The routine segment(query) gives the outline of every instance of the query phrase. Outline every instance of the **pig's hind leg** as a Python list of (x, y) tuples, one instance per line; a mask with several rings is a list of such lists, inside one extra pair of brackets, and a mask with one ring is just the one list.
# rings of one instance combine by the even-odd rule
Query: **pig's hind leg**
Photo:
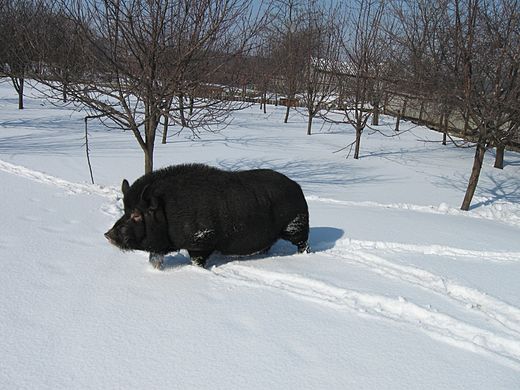
[(216, 237), (215, 230), (211, 228), (205, 228), (197, 231), (194, 235), (192, 241), (189, 248), (187, 248), (191, 259), (192, 264), (205, 268), (207, 260), (214, 250), (216, 242)]
[(192, 264), (198, 266), (205, 268), (207, 260), (213, 251), (211, 250), (188, 250), (188, 252), (190, 256)]
[(285, 228), (282, 233), (281, 238), (288, 241), (297, 246), (299, 253), (310, 253), (310, 248), (308, 243), (309, 229), (309, 221), (308, 214), (303, 213), (296, 216)]

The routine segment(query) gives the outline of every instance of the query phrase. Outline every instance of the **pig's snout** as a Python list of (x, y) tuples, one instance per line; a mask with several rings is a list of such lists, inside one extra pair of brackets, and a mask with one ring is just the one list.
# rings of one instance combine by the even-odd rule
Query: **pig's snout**
[(111, 243), (114, 244), (115, 242), (115, 236), (114, 229), (111, 229), (104, 233), (105, 238)]

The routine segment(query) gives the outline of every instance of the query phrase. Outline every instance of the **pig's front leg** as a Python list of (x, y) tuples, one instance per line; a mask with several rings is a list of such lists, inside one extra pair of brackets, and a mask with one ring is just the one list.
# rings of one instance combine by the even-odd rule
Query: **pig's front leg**
[(157, 269), (161, 270), (165, 267), (163, 265), (164, 259), (164, 255), (156, 253), (150, 252), (149, 257), (149, 261), (155, 269)]

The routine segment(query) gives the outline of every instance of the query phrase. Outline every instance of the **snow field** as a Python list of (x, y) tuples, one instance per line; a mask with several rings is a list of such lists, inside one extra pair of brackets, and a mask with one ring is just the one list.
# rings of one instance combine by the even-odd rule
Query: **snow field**
[(519, 154), (507, 153), (505, 171), (492, 170), (489, 155), (473, 208), (468, 214), (458, 210), (464, 179), (470, 172), (472, 150), (442, 148), (431, 142), (438, 134), (409, 125), (411, 131), (391, 140), (375, 135), (363, 139), (361, 161), (348, 160), (332, 152), (352, 140), (350, 129), (318, 127), (314, 136), (305, 136), (305, 121), (295, 113), (286, 127), (280, 123), (283, 112), (271, 106), (266, 117), (255, 107), (237, 114), (234, 122), (224, 132), (195, 140), (183, 135), (157, 147), (157, 167), (180, 162), (203, 162), (229, 169), (264, 167), (283, 171), (302, 185), (310, 207), (312, 254), (297, 255), (293, 246), (281, 241), (267, 254), (240, 259), (212, 256), (209, 271), (190, 266), (185, 251), (168, 255), (164, 272), (151, 269), (144, 253), (121, 252), (110, 246), (102, 235), (121, 214), (120, 184), (123, 177), (133, 180), (142, 174), (142, 155), (129, 133), (108, 132), (93, 124), (91, 138), (96, 185), (89, 184), (81, 141), (81, 114), (66, 108), (42, 106), (39, 98), (28, 99), (28, 109), (19, 113), (7, 85), (0, 85), (0, 190), (4, 223), (0, 227), (0, 389), (116, 388), (249, 389), (362, 389), (517, 389), (520, 385), (520, 242), (517, 237), (520, 229)]

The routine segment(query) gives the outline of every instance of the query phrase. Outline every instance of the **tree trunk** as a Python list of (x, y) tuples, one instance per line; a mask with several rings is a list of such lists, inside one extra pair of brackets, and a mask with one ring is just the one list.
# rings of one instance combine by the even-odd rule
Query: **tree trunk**
[(356, 133), (355, 148), (354, 159), (359, 159), (360, 148), (360, 144), (362, 131), (358, 128), (356, 128)]
[(404, 98), (404, 102), (403, 104), (401, 116), (406, 116), (406, 111), (408, 103), (408, 101), (406, 97)]
[(167, 142), (167, 136), (169, 124), (169, 117), (166, 115), (164, 115), (163, 133), (162, 138), (162, 144), (166, 144)]
[(287, 102), (286, 115), (285, 113), (284, 123), (288, 123), (289, 112), (290, 108), (290, 104), (288, 103)]
[(466, 112), (464, 116), (464, 122), (463, 135), (466, 135), (468, 133), (469, 127), (469, 117), (466, 110)]
[(179, 112), (180, 116), (181, 124), (183, 127), (187, 127), (187, 124), (185, 116), (184, 97), (183, 93), (178, 95), (179, 105)]
[(504, 165), (504, 161), (505, 145), (501, 144), (498, 144), (496, 148), (496, 154), (494, 167), (498, 169), (503, 169)]
[(378, 99), (377, 101), (374, 102), (373, 114), (372, 115), (372, 125), (374, 126), (378, 126), (379, 124), (380, 107), (379, 106), (380, 103)]
[(307, 131), (307, 135), (311, 135), (312, 125), (313, 119), (313, 115), (309, 114), (308, 121)]
[(150, 173), (153, 171), (153, 148), (150, 148), (148, 145), (145, 151), (144, 150), (145, 162), (145, 174)]
[(63, 69), (59, 72), (60, 78), (62, 81), (62, 101), (63, 103), (67, 103), (68, 98), (67, 94), (67, 90), (69, 82), (69, 75), (67, 70)]
[(440, 121), (439, 125), (439, 129), (443, 132), (443, 136), (442, 145), (447, 145), (447, 138), (445, 126), (445, 113), (441, 113)]
[(154, 124), (152, 119), (148, 119), (147, 123), (145, 126), (146, 140), (144, 152), (145, 162), (145, 174), (153, 171), (154, 144), (155, 140), (155, 134), (157, 126), (156, 123), (154, 129)]
[(153, 162), (155, 139), (157, 128), (159, 124), (161, 114), (158, 108), (152, 104), (145, 102), (145, 141), (143, 147), (145, 158), (145, 174), (153, 171)]
[(192, 116), (193, 114), (194, 104), (194, 100), (193, 96), (190, 96), (189, 99), (189, 115)]
[(162, 140), (162, 144), (166, 144), (167, 142), (167, 137), (169, 125), (169, 115), (173, 101), (174, 97), (173, 96), (165, 100), (163, 110), (163, 115), (162, 115), (164, 119), (163, 130)]
[(13, 85), (18, 95), (18, 107), (20, 110), (24, 109), (23, 92), (24, 94), (24, 81), (25, 81), (24, 77), (24, 73), (22, 70), (22, 75), (18, 77), (14, 76), (10, 77)]
[(23, 98), (24, 90), (24, 78), (22, 77), (23, 78), (18, 78), (18, 86), (17, 90), (18, 94), (18, 107), (20, 110), (24, 109), (24, 102)]
[(481, 171), (486, 148), (482, 140), (479, 140), (476, 148), (472, 170), (470, 178), (468, 184), (466, 192), (461, 208), (461, 210), (468, 211), (471, 204), (472, 199), (476, 189)]
[(448, 133), (450, 122), (450, 116), (451, 112), (447, 111), (445, 111), (443, 116), (441, 118), (441, 123), (443, 135), (442, 136), (442, 144), (446, 146), (447, 141)]

